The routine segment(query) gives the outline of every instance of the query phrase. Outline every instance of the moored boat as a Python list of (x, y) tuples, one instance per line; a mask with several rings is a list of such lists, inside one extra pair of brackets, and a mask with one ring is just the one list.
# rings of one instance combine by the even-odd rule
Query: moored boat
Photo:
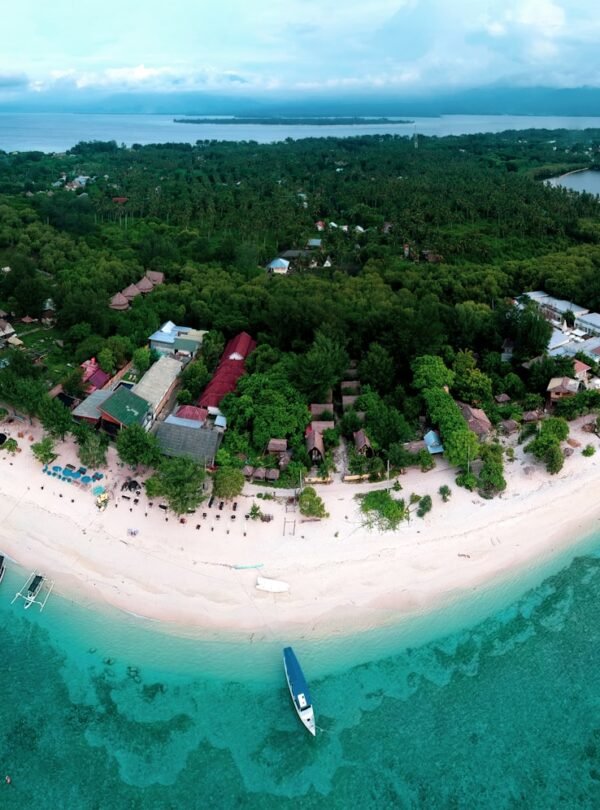
[(2, 582), (5, 572), (6, 568), (5, 563), (5, 559), (3, 555), (0, 555), (0, 583)]
[(316, 736), (316, 729), (313, 706), (312, 706), (309, 688), (299, 663), (292, 648), (287, 646), (283, 651), (283, 659), (286, 678), (296, 713), (307, 730), (314, 736)]
[(274, 593), (281, 593), (289, 591), (289, 584), (286, 582), (266, 577), (259, 576), (257, 577), (256, 588), (259, 590)]
[(28, 578), (21, 589), (15, 595), (11, 603), (13, 603), (21, 597), (24, 601), (24, 609), (29, 609), (33, 604), (37, 604), (42, 612), (46, 604), (54, 586), (54, 581), (49, 581), (43, 575), (33, 572)]

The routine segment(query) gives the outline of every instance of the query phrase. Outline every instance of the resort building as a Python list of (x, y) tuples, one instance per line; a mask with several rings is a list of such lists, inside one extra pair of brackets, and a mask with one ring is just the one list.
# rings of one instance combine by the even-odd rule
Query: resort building
[(15, 335), (15, 331), (11, 324), (7, 321), (3, 319), (0, 319), (0, 346), (2, 346), (11, 336)]
[(537, 304), (545, 317), (549, 320), (560, 325), (564, 322), (565, 315), (569, 313), (573, 314), (576, 325), (578, 319), (587, 314), (589, 310), (581, 307), (573, 302), (551, 296), (542, 291), (530, 291), (523, 294), (528, 298)]
[(113, 391), (109, 389), (101, 390), (96, 390), (84, 399), (80, 404), (76, 406), (72, 412), (73, 417), (79, 421), (87, 422), (90, 426), (95, 427), (102, 417), (100, 408), (108, 398), (113, 395)]
[(267, 265), (267, 271), (274, 274), (288, 274), (290, 266), (290, 262), (286, 259), (282, 258), (276, 258)]
[(309, 426), (306, 433), (306, 450), (313, 464), (322, 464), (325, 454), (322, 432), (314, 430)]
[(115, 433), (134, 424), (139, 424), (147, 430), (152, 422), (152, 407), (149, 402), (134, 393), (129, 388), (120, 386), (102, 403), (98, 407), (101, 417), (102, 427), (110, 433)]
[(167, 321), (155, 332), (149, 336), (150, 348), (162, 354), (172, 354), (176, 353), (193, 357), (197, 352), (201, 346), (206, 330), (195, 330), (190, 327), (176, 325), (171, 321)]
[(490, 432), (492, 428), (490, 420), (482, 409), (475, 408), (465, 403), (456, 402), (468, 427), (471, 431), (481, 438), (487, 436)]
[(565, 398), (571, 397), (578, 393), (582, 384), (578, 379), (574, 379), (567, 377), (557, 377), (550, 380), (547, 387), (547, 392), (549, 395), (551, 402), (555, 402)]
[(600, 336), (600, 314), (593, 312), (585, 312), (585, 313), (577, 316), (575, 323), (576, 326), (588, 335), (595, 336)]
[(220, 362), (211, 380), (199, 398), (196, 404), (202, 408), (206, 408), (210, 415), (220, 416), (219, 404), (226, 395), (234, 391), (238, 381), (245, 371), (245, 362), (256, 346), (254, 339), (247, 333), (243, 332), (239, 334), (228, 343), (221, 358)]
[(216, 429), (203, 426), (199, 421), (182, 419), (171, 416), (158, 425), (155, 434), (162, 453), (171, 457), (188, 457), (199, 463), (212, 466), (222, 438), (222, 432)]
[(132, 388), (132, 392), (150, 404), (151, 408), (152, 420), (156, 419), (169, 400), (176, 386), (179, 375), (183, 367), (181, 362), (173, 357), (163, 355), (157, 362), (153, 364), (139, 382)]

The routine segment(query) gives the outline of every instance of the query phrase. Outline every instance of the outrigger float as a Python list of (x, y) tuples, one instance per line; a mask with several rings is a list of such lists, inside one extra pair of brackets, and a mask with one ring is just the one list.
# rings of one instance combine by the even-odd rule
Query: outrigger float
[(54, 585), (54, 580), (48, 580), (42, 575), (35, 572), (32, 572), (20, 590), (15, 595), (11, 602), (12, 605), (18, 598), (24, 599), (24, 609), (28, 609), (34, 604), (39, 605), (40, 612), (44, 609)]

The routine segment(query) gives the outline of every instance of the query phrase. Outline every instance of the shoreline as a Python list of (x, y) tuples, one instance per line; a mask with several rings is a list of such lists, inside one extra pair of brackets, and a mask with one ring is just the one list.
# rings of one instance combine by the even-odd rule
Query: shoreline
[[(117, 496), (103, 513), (96, 509), (92, 495), (44, 475), (27, 447), (28, 438), (19, 440), (24, 451), (13, 458), (0, 455), (0, 550), (27, 571), (39, 570), (54, 580), (58, 594), (112, 607), (160, 625), (160, 630), (215, 638), (220, 634), (241, 638), (305, 637), (322, 638), (391, 627), (399, 621), (436, 610), (468, 594), (499, 584), (536, 569), (578, 545), (598, 527), (600, 509), (592, 496), (600, 480), (600, 460), (573, 454), (558, 476), (552, 477), (516, 449), (517, 461), (506, 464), (508, 487), (503, 495), (489, 502), (454, 485), (454, 473), (442, 464), (428, 474), (413, 469), (399, 478), (405, 498), (413, 492), (432, 495), (435, 507), (425, 519), (414, 518), (395, 533), (371, 532), (362, 525), (354, 495), (376, 486), (335, 483), (318, 488), (332, 517), (321, 522), (302, 522), (296, 512), (293, 535), (285, 505), (269, 500), (258, 502), (275, 517), (267, 524), (242, 521), (254, 495), (265, 488), (247, 485), (234, 521), (228, 505), (217, 521), (215, 511), (205, 520), (192, 515), (185, 525), (146, 504), (144, 493), (135, 507), (120, 498), (120, 482), (128, 472), (118, 466), (112, 450), (106, 480)], [(256, 573), (290, 582), (290, 593), (270, 594), (255, 590)], [(57, 445), (58, 463), (77, 462), (72, 444)], [(583, 441), (598, 440), (580, 430), (585, 418), (572, 425), (572, 436)], [(452, 486), (451, 502), (443, 504), (436, 492), (442, 483)], [(140, 529), (137, 537), (126, 535), (131, 526)], [(24, 431), (38, 439), (39, 427)], [(262, 568), (233, 568), (262, 564)]]

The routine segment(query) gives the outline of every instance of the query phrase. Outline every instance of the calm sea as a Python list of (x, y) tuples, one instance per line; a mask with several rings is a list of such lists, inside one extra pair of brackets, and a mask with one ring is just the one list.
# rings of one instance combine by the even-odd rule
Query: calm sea
[[(11, 569), (0, 591), (0, 808), (34, 807), (80, 810), (243, 808), (273, 810), (305, 808), (484, 809), (596, 808), (600, 800), (600, 536), (581, 545), (582, 555), (515, 600), (512, 595), (526, 580), (474, 595), (443, 610), (367, 636), (294, 642), (311, 684), (320, 732), (313, 741), (299, 725), (290, 704), (281, 667), (281, 641), (178, 638), (161, 633), (147, 622), (98, 611), (53, 596), (43, 614), (8, 604), (20, 577)], [(2, 783), (5, 773), (12, 777), (12, 785)]]
[(277, 125), (176, 124), (172, 115), (131, 115), (12, 113), (0, 113), (0, 149), (7, 151), (35, 150), (48, 152), (65, 150), (82, 140), (116, 140), (119, 144), (179, 142), (194, 143), (198, 140), (256, 141), (263, 144), (288, 138), (327, 137), (343, 137), (366, 134), (399, 134), (412, 136), (416, 129), (419, 134), (443, 136), (535, 128), (560, 129), (600, 128), (600, 117), (480, 116), (444, 116), (436, 118), (416, 118), (414, 124), (316, 126), (304, 125), (293, 126)]

